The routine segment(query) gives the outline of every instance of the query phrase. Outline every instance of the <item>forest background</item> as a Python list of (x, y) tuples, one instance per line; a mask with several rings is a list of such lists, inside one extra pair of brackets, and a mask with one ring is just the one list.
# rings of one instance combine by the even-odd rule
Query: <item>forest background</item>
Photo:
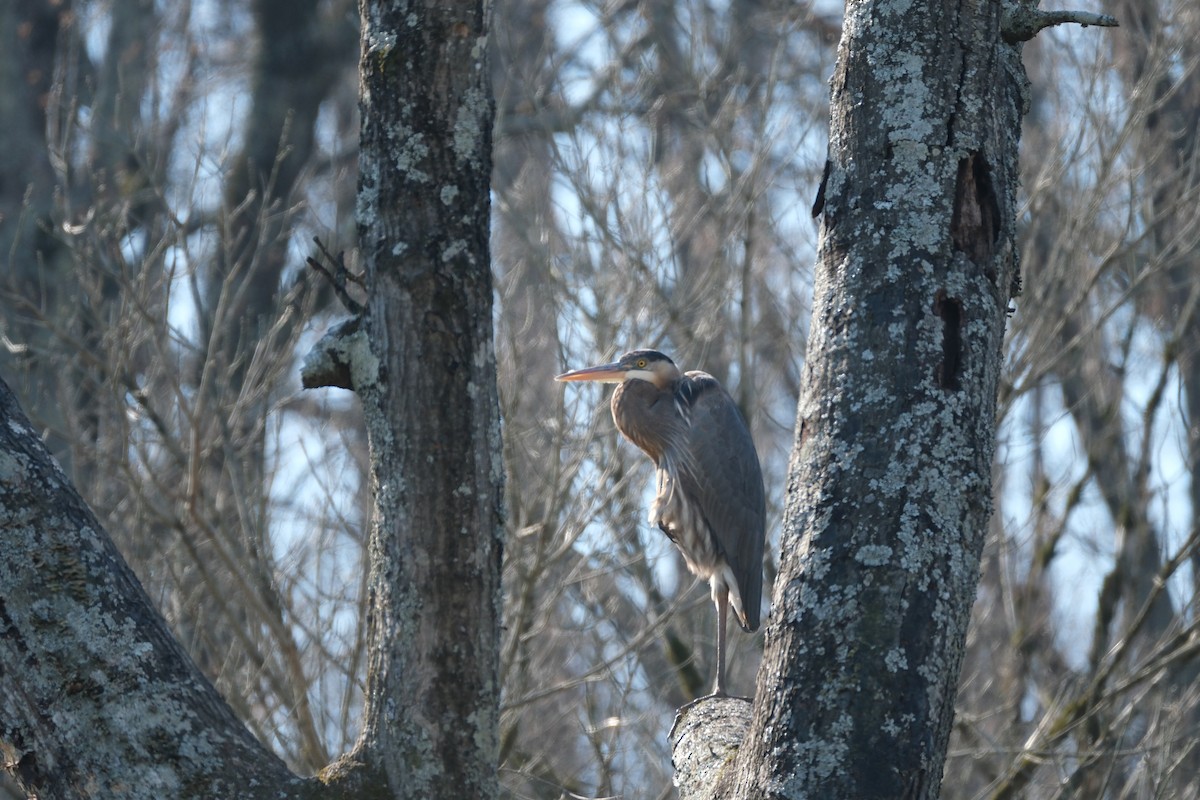
[[(349, 394), (299, 389), (299, 359), (341, 313), (328, 287), (304, 267), (315, 236), (354, 259), (358, 41), (356, 5), (342, 0), (60, 3), (19, 0), (0, 9), (0, 100), (7, 129), (0, 153), (0, 369), (193, 657), (255, 734), (302, 775), (323, 767), (356, 738), (365, 666), (362, 625), (368, 463), (360, 410)], [(764, 465), (771, 521), (780, 517), (807, 331), (817, 230), (809, 212), (824, 168), (829, 77), (841, 26), (837, 4), (764, 2), (567, 3), (497, 2), (491, 43), (496, 101), (492, 246), (508, 516), (500, 779), (514, 797), (671, 795), (667, 732), (674, 709), (703, 691), (712, 672), (711, 607), (662, 536), (644, 522), (650, 470), (613, 432), (601, 391), (563, 394), (553, 374), (639, 345), (655, 346), (725, 382), (751, 425)], [(1010, 322), (994, 479), (995, 503), (942, 796), (973, 797), (1007, 788), (1027, 796), (1152, 797), (1196, 774), (1196, 626), (1200, 385), (1200, 227), (1200, 12), (1187, 2), (1108, 0), (1095, 7), (1121, 20), (1118, 31), (1054, 28), (1024, 47), (1032, 98), (1023, 133), (1020, 256), (1026, 280)], [(749, 692), (762, 640), (734, 634), (730, 683)]]

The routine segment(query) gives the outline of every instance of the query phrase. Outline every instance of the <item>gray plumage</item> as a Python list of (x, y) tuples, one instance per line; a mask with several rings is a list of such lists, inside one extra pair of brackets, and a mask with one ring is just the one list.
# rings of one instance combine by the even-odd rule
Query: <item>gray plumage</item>
[(760, 465), (748, 428), (731, 397), (710, 374), (698, 371), (681, 373), (670, 359), (656, 350), (636, 350), (622, 356), (617, 362), (561, 374), (559, 380), (596, 380), (619, 383), (611, 399), (612, 415), (619, 431), (652, 459), (656, 467), (656, 495), (649, 518), (675, 542), (690, 572), (708, 581), (718, 613), (718, 667), (714, 694), (724, 694), (725, 602), (732, 606), (740, 626), (751, 632), (759, 626), (765, 529), (765, 500)]

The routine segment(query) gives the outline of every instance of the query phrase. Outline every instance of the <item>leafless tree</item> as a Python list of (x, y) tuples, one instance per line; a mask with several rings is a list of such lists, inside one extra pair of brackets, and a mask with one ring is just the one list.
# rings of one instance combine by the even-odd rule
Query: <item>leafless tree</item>
[[(360, 403), (342, 390), (301, 391), (298, 363), (318, 339), (349, 337), (336, 289), (301, 266), (310, 254), (331, 269), (354, 304), (371, 300), (353, 279), (367, 267), (355, 220), (358, 128), (355, 9), (343, 0), (196, 4), (19, 0), (0, 7), (0, 98), (7, 121), (0, 161), (0, 370), (204, 676), (214, 682), (241, 722), (298, 774), (316, 774), (357, 743), (367, 681), (372, 462)], [(640, 457), (615, 436), (602, 392), (562, 392), (549, 379), (562, 369), (646, 344), (720, 377), (749, 420), (765, 466), (772, 521), (796, 504), (789, 468), (813, 302), (818, 236), (809, 214), (825, 165), (830, 75), (842, 29), (840, 6), (759, 0), (616, 3), (500, 0), (489, 45), (496, 112), (491, 228), (497, 384), (503, 422), (506, 516), (498, 755), (501, 790), (517, 797), (673, 796), (670, 731), (674, 710), (707, 689), (712, 612), (665, 539), (644, 522), (650, 476)], [(1007, 326), (991, 484), (995, 501), (965, 653), (942, 796), (1125, 797), (1194, 795), (1195, 440), (1194, 334), (1196, 15), (1187, 2), (1110, 2), (1098, 8), (1119, 17), (1119, 31), (1047, 28), (1023, 47), (1030, 84), (1013, 231), (1025, 282)], [(730, 681), (749, 694), (765, 643), (762, 636), (735, 638)], [(1029, 3), (1004, 3), (1015, 41), (1028, 29)], [(769, 598), (779, 569), (779, 525), (773, 522), (766, 571)], [(940, 321), (928, 302), (912, 313)]]

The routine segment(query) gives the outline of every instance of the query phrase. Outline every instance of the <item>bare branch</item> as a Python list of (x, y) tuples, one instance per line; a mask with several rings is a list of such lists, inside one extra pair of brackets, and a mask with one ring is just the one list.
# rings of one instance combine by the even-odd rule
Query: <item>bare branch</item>
[(353, 369), (355, 361), (354, 354), (359, 347), (365, 345), (365, 335), (361, 330), (362, 317), (356, 316), (335, 325), (321, 337), (305, 358), (300, 370), (302, 386), (307, 389), (323, 387), (333, 387), (354, 390)]
[(1081, 11), (1043, 11), (1032, 5), (1019, 4), (1009, 8), (1002, 18), (1001, 31), (1005, 41), (1012, 44), (1031, 40), (1042, 29), (1063, 24), (1074, 23), (1085, 27), (1092, 25), (1103, 27), (1118, 27), (1118, 21), (1112, 15)]
[(335, 257), (318, 237), (314, 237), (314, 242), (322, 254), (334, 267), (332, 272), (311, 256), (305, 262), (327, 279), (341, 302), (353, 314), (360, 315), (365, 311), (365, 307), (360, 303), (349, 296), (346, 287), (347, 280), (363, 287), (363, 279), (361, 275), (349, 271), (345, 264), (345, 252), (340, 250)]

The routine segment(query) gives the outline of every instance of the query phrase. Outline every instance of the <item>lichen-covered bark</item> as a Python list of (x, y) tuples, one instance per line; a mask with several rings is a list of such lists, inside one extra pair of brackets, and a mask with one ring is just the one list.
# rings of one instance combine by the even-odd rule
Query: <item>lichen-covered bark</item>
[(251, 735), (187, 657), (90, 510), (85, 505), (22, 412), (7, 385), (0, 381), (0, 694), (0, 746), (5, 765), (29, 794), (47, 798), (249, 798), (298, 796), (304, 786)]
[(1024, 81), (1017, 48), (1001, 40), (999, 2), (862, 0), (848, 3), (832, 93), (831, 138), (812, 319), (781, 544), (782, 558), (752, 724), (734, 772), (737, 798), (934, 798), (938, 793), (968, 618), (977, 583), (979, 555), (991, 509), (990, 468), (1005, 319), (1017, 277), (1013, 249), (1017, 153)]
[(707, 697), (686, 706), (679, 711), (670, 732), (672, 759), (676, 772), (675, 784), (680, 798), (689, 799), (715, 797), (714, 788), (721, 786), (728, 778), (724, 772), (735, 767), (735, 757), (751, 718), (751, 702), (745, 697)]
[(493, 106), (486, 55), (490, 3), (362, 0), (361, 137), (358, 213), (360, 243), (369, 297), (364, 327), (372, 354), (357, 354), (351, 377), (362, 402), (370, 438), (374, 508), (369, 548), (368, 667), (364, 733), (354, 757), (383, 771), (395, 798), (485, 798), (497, 795), (500, 596), (503, 485), (492, 329), (492, 289), (488, 245)]

